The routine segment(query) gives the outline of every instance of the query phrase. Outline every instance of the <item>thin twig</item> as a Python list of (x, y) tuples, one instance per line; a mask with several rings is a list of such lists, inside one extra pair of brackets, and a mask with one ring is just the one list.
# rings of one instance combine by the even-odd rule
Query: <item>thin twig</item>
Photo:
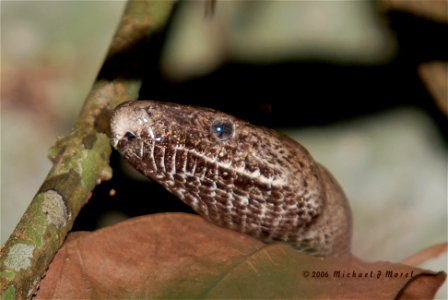
[(402, 260), (401, 263), (404, 264), (412, 266), (418, 266), (430, 259), (434, 258), (448, 251), (448, 243), (440, 243), (442, 244), (437, 244), (424, 249), (421, 251), (413, 255)]

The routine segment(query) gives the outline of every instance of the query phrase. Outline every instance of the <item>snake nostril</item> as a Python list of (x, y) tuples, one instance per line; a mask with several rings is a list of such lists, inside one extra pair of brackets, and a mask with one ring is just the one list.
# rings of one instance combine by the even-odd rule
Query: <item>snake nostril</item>
[(134, 133), (128, 131), (128, 132), (125, 133), (124, 138), (125, 138), (129, 141), (131, 141), (135, 139), (136, 138), (135, 134), (132, 134)]

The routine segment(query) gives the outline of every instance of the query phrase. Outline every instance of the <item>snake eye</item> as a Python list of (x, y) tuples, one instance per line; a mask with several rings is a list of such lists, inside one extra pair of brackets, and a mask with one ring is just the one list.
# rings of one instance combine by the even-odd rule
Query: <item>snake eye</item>
[(233, 125), (230, 121), (226, 120), (218, 119), (219, 120), (215, 120), (211, 128), (212, 130), (213, 135), (218, 139), (223, 141), (228, 139), (232, 137), (234, 132)]
[(128, 132), (125, 133), (124, 138), (128, 140), (129, 141), (131, 141), (135, 139), (136, 137), (134, 134), (128, 131)]

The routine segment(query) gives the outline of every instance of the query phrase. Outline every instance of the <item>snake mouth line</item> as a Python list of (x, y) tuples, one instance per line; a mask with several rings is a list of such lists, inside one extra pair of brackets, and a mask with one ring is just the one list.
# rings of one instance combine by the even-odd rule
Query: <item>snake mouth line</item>
[[(215, 157), (210, 157), (198, 151), (177, 144), (172, 148), (173, 158), (170, 160), (175, 160), (171, 163), (174, 164), (179, 150), (185, 153), (184, 165), (182, 171), (186, 174), (195, 176), (195, 172), (189, 172), (186, 170), (187, 158), (191, 153), (196, 159), (202, 159), (207, 165), (215, 165), (215, 169), (222, 169), (228, 172), (234, 171), (237, 175), (246, 177), (265, 185), (269, 190), (274, 186), (283, 186), (287, 184), (286, 180), (283, 178), (264, 177), (260, 172), (258, 168), (255, 172), (249, 172), (242, 166), (233, 169), (231, 161), (225, 162), (221, 162), (217, 159), (219, 155)], [(159, 164), (164, 168), (160, 171), (168, 173), (171, 175), (175, 174), (176, 169), (172, 167), (170, 172), (168, 172), (164, 162), (165, 162), (165, 153), (167, 153), (168, 146), (157, 145), (157, 141), (153, 140), (155, 142), (149, 142), (144, 139), (141, 139), (142, 145), (140, 148), (140, 159), (144, 158), (144, 145), (151, 149), (151, 153), (149, 156), (152, 166), (156, 172), (160, 169), (155, 161), (155, 148), (159, 147), (164, 154), (160, 156), (163, 161)], [(194, 164), (194, 171), (196, 168), (196, 164)]]

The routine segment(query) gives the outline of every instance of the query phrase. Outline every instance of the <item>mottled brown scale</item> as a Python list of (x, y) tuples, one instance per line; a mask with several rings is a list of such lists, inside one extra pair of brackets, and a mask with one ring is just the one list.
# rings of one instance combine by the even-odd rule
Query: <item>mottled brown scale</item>
[(343, 254), (349, 250), (351, 238), (351, 216), (350, 209), (342, 190), (326, 169), (316, 163), (305, 148), (291, 139), (272, 130), (255, 126), (229, 115), (210, 109), (151, 101), (136, 101), (123, 104), (116, 108), (111, 119), (112, 145), (135, 167), (148, 177), (158, 182), (212, 223), (248, 234), (267, 242), (279, 240), (287, 242), (303, 252), (321, 256)]

